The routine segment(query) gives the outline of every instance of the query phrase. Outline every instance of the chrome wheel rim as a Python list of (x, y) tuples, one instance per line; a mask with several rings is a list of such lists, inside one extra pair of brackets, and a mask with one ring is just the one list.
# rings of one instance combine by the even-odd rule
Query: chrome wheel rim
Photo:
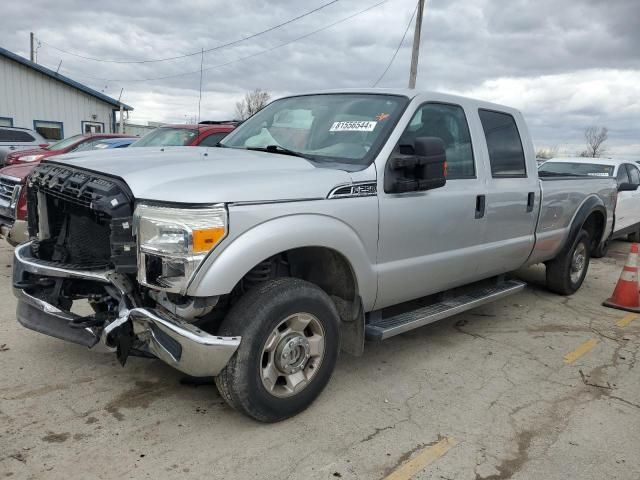
[(296, 313), (284, 319), (276, 326), (267, 339), (262, 350), (260, 369), (260, 374), (263, 386), (271, 395), (281, 398), (288, 397), (296, 394), (308, 386), (317, 373), (324, 356), (325, 346), (325, 334), (321, 323), (314, 315), (307, 313)]
[(573, 255), (571, 263), (571, 269), (570, 276), (571, 280), (574, 284), (578, 282), (582, 275), (585, 268), (586, 262), (586, 248), (584, 244), (580, 243), (576, 248)]

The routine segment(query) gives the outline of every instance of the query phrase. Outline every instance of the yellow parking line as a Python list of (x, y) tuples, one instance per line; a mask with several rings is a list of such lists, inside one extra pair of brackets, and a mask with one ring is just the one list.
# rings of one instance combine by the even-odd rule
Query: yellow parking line
[(638, 315), (634, 313), (629, 313), (616, 323), (617, 326), (622, 328), (627, 326), (632, 322), (638, 318)]
[(455, 439), (449, 438), (444, 438), (435, 444), (425, 448), (412, 459), (405, 463), (396, 470), (387, 476), (384, 480), (407, 480), (409, 479), (439, 458), (446, 454), (450, 449), (458, 443)]
[(591, 350), (597, 345), (598, 341), (594, 339), (590, 339), (583, 343), (579, 346), (573, 351), (564, 356), (564, 363), (568, 364), (572, 363), (587, 353)]

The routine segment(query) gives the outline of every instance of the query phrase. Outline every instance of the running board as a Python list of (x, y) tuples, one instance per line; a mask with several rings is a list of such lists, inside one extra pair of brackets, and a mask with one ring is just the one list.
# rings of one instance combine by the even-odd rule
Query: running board
[(386, 318), (381, 317), (372, 319), (365, 327), (366, 340), (380, 341), (428, 324), (463, 312), (497, 300), (520, 291), (527, 285), (523, 282), (509, 279), (494, 286), (480, 288), (469, 293), (447, 299), (441, 302)]

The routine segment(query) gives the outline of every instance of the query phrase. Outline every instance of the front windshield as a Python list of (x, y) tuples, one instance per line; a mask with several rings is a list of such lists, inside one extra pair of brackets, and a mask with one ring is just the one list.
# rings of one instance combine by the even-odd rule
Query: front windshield
[(59, 141), (46, 148), (49, 150), (59, 150), (64, 149), (70, 146), (78, 141), (83, 136), (80, 134), (73, 136)]
[(169, 146), (186, 146), (191, 144), (191, 143), (197, 135), (197, 130), (184, 128), (160, 127), (146, 135), (129, 146), (132, 147)]
[(544, 176), (544, 174), (557, 175), (564, 175), (597, 176), (608, 177), (613, 176), (614, 166), (600, 164), (588, 162), (580, 163), (559, 162), (547, 161), (539, 167), (539, 173)]
[(368, 165), (382, 146), (408, 102), (407, 97), (373, 94), (319, 94), (286, 98), (275, 101), (249, 119), (232, 132), (219, 143), (224, 147), (251, 149), (272, 149), (278, 147), (300, 153), (310, 160), (322, 163), (331, 162), (355, 165)]

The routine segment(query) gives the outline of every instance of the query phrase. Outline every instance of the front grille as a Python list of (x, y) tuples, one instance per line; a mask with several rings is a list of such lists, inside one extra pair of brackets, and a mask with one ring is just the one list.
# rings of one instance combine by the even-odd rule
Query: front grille
[(50, 163), (44, 163), (36, 168), (29, 179), (28, 192), (28, 202), (29, 234), (39, 239), (33, 251), (41, 260), (78, 267), (83, 269), (112, 267), (120, 273), (136, 273), (136, 252), (132, 229), (133, 198), (127, 186), (120, 180), (72, 167)]
[(10, 203), (16, 186), (20, 185), (20, 180), (16, 178), (4, 176), (0, 176), (0, 201), (8, 204)]

